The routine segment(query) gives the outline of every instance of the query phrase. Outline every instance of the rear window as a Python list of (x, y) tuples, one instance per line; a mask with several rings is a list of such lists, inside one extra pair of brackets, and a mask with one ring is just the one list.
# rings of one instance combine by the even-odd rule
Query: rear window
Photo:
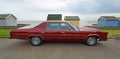
[(47, 25), (45, 29), (46, 30), (59, 30), (59, 23), (53, 22), (52, 22), (48, 24)]

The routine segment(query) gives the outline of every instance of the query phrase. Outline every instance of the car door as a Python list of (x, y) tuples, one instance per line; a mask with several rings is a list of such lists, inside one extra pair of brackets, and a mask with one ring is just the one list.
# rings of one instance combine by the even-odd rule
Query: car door
[(81, 35), (80, 31), (74, 29), (70, 24), (63, 22), (64, 23), (60, 23), (59, 30), (61, 31), (61, 35), (60, 39), (64, 41), (70, 41), (71, 42), (80, 40), (81, 36)]
[(59, 30), (59, 23), (57, 22), (49, 22), (44, 29), (43, 33), (42, 31), (42, 35), (44, 38), (44, 40), (49, 41), (59, 41), (60, 39), (60, 34), (61, 32)]
[(59, 25), (59, 29), (61, 33), (60, 32), (61, 36), (61, 38), (60, 36), (61, 41), (65, 41), (69, 39), (70, 39), (71, 34), (70, 31), (69, 27), (68, 26), (65, 22), (61, 22)]

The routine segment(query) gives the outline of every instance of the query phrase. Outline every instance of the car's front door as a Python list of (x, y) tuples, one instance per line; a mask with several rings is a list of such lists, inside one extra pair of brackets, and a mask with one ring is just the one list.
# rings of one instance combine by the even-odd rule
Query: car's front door
[(71, 24), (66, 23), (62, 22), (64, 23), (60, 23), (59, 28), (60, 32), (61, 30), (61, 35), (60, 39), (66, 41), (71, 41), (71, 42), (80, 40), (81, 39), (81, 35), (80, 31), (76, 30), (71, 26), (69, 25)]

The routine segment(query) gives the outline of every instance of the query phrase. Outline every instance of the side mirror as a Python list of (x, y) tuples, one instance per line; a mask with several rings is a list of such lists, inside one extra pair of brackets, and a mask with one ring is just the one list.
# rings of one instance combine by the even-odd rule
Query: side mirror
[(76, 28), (79, 28), (77, 25)]

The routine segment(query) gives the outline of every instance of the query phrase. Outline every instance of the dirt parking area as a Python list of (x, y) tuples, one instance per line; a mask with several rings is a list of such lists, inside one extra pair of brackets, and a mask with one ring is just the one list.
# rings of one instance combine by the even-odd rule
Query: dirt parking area
[(85, 44), (81, 43), (49, 43), (51, 42), (47, 43), (49, 42), (42, 44), (44, 45), (38, 46), (32, 46), (28, 41), (18, 40), (14, 40), (4, 39), (0, 38), (0, 59), (120, 59), (120, 40), (109, 39), (108, 41), (104, 42), (97, 42), (99, 43), (95, 46), (86, 46)]

